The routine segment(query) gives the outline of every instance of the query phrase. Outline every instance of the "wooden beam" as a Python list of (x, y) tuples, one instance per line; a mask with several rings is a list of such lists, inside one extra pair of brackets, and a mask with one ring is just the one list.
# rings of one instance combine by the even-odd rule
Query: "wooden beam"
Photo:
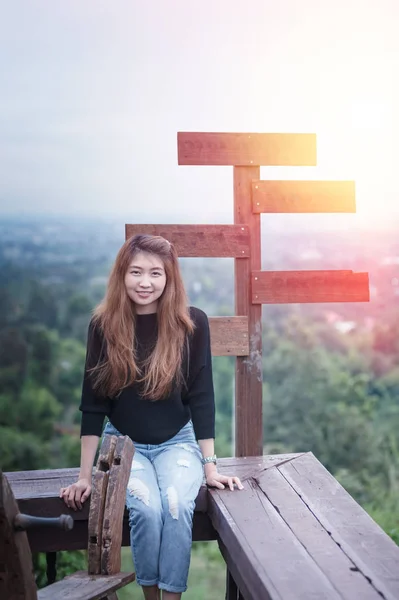
[[(301, 488), (296, 492), (281, 473), (279, 467), (263, 471), (256, 479), (264, 495), (273, 505), (281, 517), (290, 528), (296, 539), (300, 542), (317, 565), (333, 585), (342, 600), (352, 600), (356, 598), (364, 600), (381, 600), (382, 597), (362, 572), (360, 563), (352, 560), (331, 535), (330, 529), (323, 527), (320, 521), (318, 511), (312, 512), (301, 496)], [(318, 503), (320, 486), (325, 482), (321, 477), (314, 486), (316, 496), (315, 509)], [(295, 471), (296, 460), (290, 465)], [(323, 495), (323, 503), (327, 497)], [(313, 474), (312, 470), (312, 480), (314, 483)]]
[(261, 260), (260, 215), (253, 214), (251, 204), (251, 187), (253, 179), (259, 179), (260, 167), (234, 167), (234, 220), (236, 224), (247, 224), (250, 230), (251, 248), (251, 257), (247, 259), (235, 259), (235, 312), (239, 315), (248, 315), (249, 356), (236, 358), (235, 413), (235, 451), (237, 456), (254, 456), (263, 454), (262, 394), (262, 341), (261, 306), (251, 303), (251, 272), (261, 268)]
[(174, 245), (179, 257), (248, 257), (250, 253), (249, 227), (245, 225), (188, 225), (164, 224), (160, 225), (142, 224), (125, 224), (126, 239), (134, 235), (141, 234), (158, 235), (164, 237)]
[(131, 467), (135, 449), (133, 442), (128, 436), (117, 436), (116, 444), (114, 453), (110, 467), (104, 511), (102, 538), (101, 565), (101, 573), (104, 575), (115, 575), (121, 570), (121, 546), (122, 540), (123, 518), (125, 510), (125, 503), (126, 491), (131, 471)]
[(14, 520), (20, 512), (11, 487), (5, 475), (0, 471), (0, 593), (0, 598), (9, 598), (15, 600), (36, 600), (36, 585), (32, 567), (31, 554), (26, 531), (22, 530), (16, 534)]
[(228, 568), (226, 570), (226, 589), (225, 600), (238, 600), (238, 596), (239, 592), (236, 584)]
[(109, 470), (113, 460), (117, 438), (114, 436), (106, 435), (103, 440), (99, 454), (95, 471), (92, 478), (92, 490), (90, 498), (90, 507), (88, 523), (88, 570), (89, 574), (101, 574), (101, 557), (103, 542), (102, 536), (103, 532), (104, 511), (109, 477)]
[[(290, 485), (294, 489), (308, 509), (316, 516), (320, 526), (328, 532), (332, 539), (353, 563), (354, 569), (358, 569), (378, 593), (380, 597), (389, 600), (397, 600), (399, 596), (399, 548), (395, 543), (373, 520), (367, 513), (346, 491), (318, 460), (309, 452), (289, 463), (276, 467)], [(363, 594), (355, 594), (350, 598), (363, 598)], [(269, 484), (266, 489), (272, 489), (274, 484)], [(320, 545), (317, 549), (318, 555)]]
[(106, 576), (98, 575), (89, 575), (84, 571), (79, 571), (53, 584), (38, 591), (37, 600), (56, 600), (60, 599), (71, 600), (105, 600), (109, 594), (121, 588), (135, 580), (135, 573), (119, 573)]
[[(65, 469), (13, 472), (5, 473), (17, 502), (20, 512), (39, 517), (57, 517), (61, 514), (70, 514), (74, 520), (74, 528), (70, 531), (63, 531), (56, 529), (42, 528), (27, 530), (30, 547), (32, 552), (51, 552), (67, 550), (86, 549), (88, 544), (88, 524), (90, 504), (93, 500), (93, 494), (83, 505), (82, 510), (76, 512), (68, 508), (59, 497), (59, 487), (66, 487), (78, 480), (79, 468), (69, 468)], [(248, 475), (283, 463), (299, 455), (295, 454), (286, 454), (282, 455), (268, 455), (244, 458), (224, 458), (219, 460), (219, 469), (222, 474), (229, 474), (233, 471), (244, 482)], [(207, 486), (201, 486), (195, 505), (193, 540), (215, 539), (215, 535), (206, 516), (207, 504)], [(128, 513), (125, 509), (124, 520), (123, 545), (130, 545), (128, 518)]]
[(178, 165), (220, 165), (243, 166), (313, 166), (317, 165), (316, 150), (316, 134), (262, 133), (216, 133), (178, 132)]
[(213, 356), (247, 356), (249, 352), (248, 325), (248, 316), (233, 316), (231, 317), (210, 317), (209, 320), (211, 339), (211, 350)]
[(324, 271), (252, 271), (252, 301), (255, 305), (266, 304), (305, 303), (350, 302), (369, 302), (369, 286), (368, 273), (355, 273), (351, 271)]
[(252, 182), (252, 203), (254, 213), (356, 213), (355, 182), (351, 181), (268, 181), (260, 180)]
[(271, 599), (297, 600), (299, 598), (327, 598), (333, 600), (343, 600), (332, 584), (308, 553), (306, 548), (297, 539), (271, 502), (265, 497), (256, 481), (252, 480), (244, 485), (244, 489), (230, 494), (223, 494), (223, 490), (209, 489), (208, 513), (222, 543), (221, 550), (231, 573), (246, 600)]

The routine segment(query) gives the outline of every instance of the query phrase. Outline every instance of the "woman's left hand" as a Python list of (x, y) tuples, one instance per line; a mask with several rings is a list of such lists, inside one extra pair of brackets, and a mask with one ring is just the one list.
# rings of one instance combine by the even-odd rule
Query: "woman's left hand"
[(210, 473), (206, 475), (206, 481), (207, 485), (211, 487), (215, 487), (219, 489), (224, 489), (227, 485), (233, 492), (235, 484), (239, 490), (244, 488), (239, 478), (235, 476), (227, 476), (221, 474), (215, 470)]

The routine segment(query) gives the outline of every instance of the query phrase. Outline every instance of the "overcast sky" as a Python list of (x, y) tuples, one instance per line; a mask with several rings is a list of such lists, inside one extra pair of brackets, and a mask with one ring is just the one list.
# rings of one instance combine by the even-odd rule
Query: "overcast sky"
[(136, 223), (151, 214), (153, 222), (193, 222), (232, 222), (232, 169), (228, 167), (177, 167), (176, 131), (315, 132), (318, 138), (318, 168), (262, 168), (262, 178), (356, 179), (358, 217), (373, 222), (399, 217), (399, 0), (155, 0), (11, 0), (2, 4), (0, 28), (0, 212), (112, 215)]

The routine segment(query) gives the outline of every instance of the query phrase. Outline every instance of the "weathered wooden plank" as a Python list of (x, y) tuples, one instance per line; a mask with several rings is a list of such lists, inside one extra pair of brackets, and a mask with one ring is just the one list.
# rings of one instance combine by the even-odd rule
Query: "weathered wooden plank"
[[(4, 473), (11, 487), (16, 500), (37, 498), (51, 496), (60, 488), (59, 482), (65, 482), (67, 486), (76, 481), (79, 473), (79, 468), (63, 468), (61, 469), (35, 470), (8, 472)], [(286, 454), (264, 455), (241, 457), (231, 457), (219, 459), (218, 464), (221, 469), (232, 466), (237, 466), (251, 464), (256, 464), (263, 465), (282, 461), (303, 455), (300, 453), (288, 453)], [(63, 507), (66, 505), (61, 501), (59, 505)], [(93, 475), (95, 471), (93, 468)]]
[(126, 491), (130, 474), (132, 462), (134, 454), (134, 444), (128, 436), (118, 436), (113, 457), (112, 464), (110, 467), (104, 512), (102, 535), (101, 568), (101, 573), (105, 575), (115, 574), (119, 572), (121, 567), (121, 549), (122, 539), (123, 517), (125, 509)]
[(105, 506), (109, 477), (109, 470), (113, 461), (117, 440), (117, 436), (105, 435), (103, 438), (94, 475), (92, 479), (92, 492), (90, 498), (90, 507), (88, 523), (88, 574), (101, 574), (102, 533)]
[[(72, 514), (75, 522), (81, 520), (88, 520), (89, 513), (90, 499), (84, 504), (82, 510), (75, 512), (68, 508), (59, 497), (60, 481), (67, 487), (78, 480), (79, 468), (39, 470), (26, 472), (15, 472), (5, 473), (20, 508), (20, 512), (37, 516), (56, 517), (64, 513)], [(218, 468), (222, 473), (239, 470), (241, 474), (254, 471), (258, 468), (263, 468), (286, 461), (301, 455), (301, 453), (290, 453), (286, 454), (222, 458), (218, 460)], [(197, 500), (196, 511), (206, 511), (206, 502), (202, 501), (203, 494), (201, 489)]]
[(275, 467), (261, 473), (257, 479), (260, 488), (266, 497), (273, 505), (279, 514), (308, 553), (323, 572), (338, 592), (343, 600), (351, 600), (358, 598), (364, 600), (381, 600), (381, 596), (359, 570), (356, 564), (346, 555), (311, 511), (298, 494), (290, 485), (278, 469)]
[[(74, 527), (70, 532), (66, 532), (53, 529), (41, 529), (28, 531), (28, 539), (31, 552), (51, 552), (81, 550), (86, 550), (88, 546), (88, 522), (83, 520), (74, 521)], [(206, 513), (202, 512), (195, 512), (193, 526), (193, 540), (197, 541), (216, 540), (216, 534)], [(130, 547), (130, 531), (127, 512), (125, 512), (123, 523), (122, 545), (125, 547)], [(205, 503), (207, 490), (204, 488), (202, 492), (202, 497)]]
[(277, 468), (297, 492), (322, 525), (330, 534), (335, 543), (339, 544), (345, 553), (383, 596), (385, 600), (397, 600), (399, 596), (399, 548), (387, 534), (383, 531), (325, 468), (311, 453), (307, 454)]
[(117, 436), (108, 435), (104, 435), (102, 439), (101, 445), (98, 457), (96, 466), (96, 470), (100, 470), (104, 472), (109, 472), (110, 468), (113, 463), (114, 455), (117, 442)]
[(248, 325), (248, 316), (232, 316), (230, 317), (209, 317), (210, 332), (211, 338), (211, 351), (213, 356), (247, 356), (249, 352)]
[(18, 506), (6, 477), (0, 469), (0, 598), (16, 600), (36, 600), (36, 583), (34, 578), (31, 555), (27, 536), (25, 531), (14, 532), (14, 520), (19, 512)]
[[(291, 461), (294, 455), (287, 455), (287, 458), (283, 459), (277, 460), (273, 462), (264, 463), (251, 469), (247, 467), (246, 472), (241, 478), (242, 481), (253, 478), (256, 480), (264, 471)], [(294, 456), (301, 456), (301, 454), (297, 454)]]
[(108, 594), (134, 581), (135, 577), (135, 573), (120, 573), (113, 575), (89, 575), (84, 571), (80, 571), (62, 580), (42, 589), (38, 593), (38, 600), (55, 600), (59, 599), (68, 600), (101, 600)]
[(220, 165), (243, 166), (313, 166), (317, 165), (316, 150), (316, 134), (262, 133), (214, 133), (178, 132), (178, 165)]
[(134, 235), (141, 234), (158, 235), (163, 237), (173, 244), (179, 257), (248, 257), (250, 252), (249, 228), (244, 225), (214, 225), (164, 224), (159, 225), (145, 224), (126, 224), (125, 229), (126, 239)]
[(252, 271), (252, 303), (257, 304), (302, 303), (351, 302), (368, 302), (370, 297), (368, 273), (354, 273), (350, 271), (324, 271)]
[(284, 180), (278, 181), (261, 180), (252, 182), (252, 204), (254, 213), (356, 213), (355, 182), (351, 181), (290, 181)]
[(32, 553), (37, 552), (44, 552), (48, 553), (62, 551), (83, 550), (87, 550), (88, 546), (88, 521), (87, 520), (78, 520), (74, 521), (74, 526), (72, 530), (68, 532), (62, 531), (58, 531), (54, 529), (44, 529), (30, 530), (27, 532), (29, 544)]
[(245, 357), (236, 357), (235, 413), (235, 426), (236, 430), (235, 441), (235, 452), (237, 456), (261, 455), (263, 450), (262, 407), (262, 346), (261, 323), (261, 306), (251, 303), (250, 290), (251, 272), (261, 268), (260, 233), (260, 215), (253, 214), (251, 204), (251, 185), (253, 179), (259, 179), (260, 167), (234, 167), (234, 220), (236, 224), (247, 224), (250, 230), (251, 246), (251, 257), (247, 259), (235, 259), (235, 312), (239, 315), (248, 315), (249, 354)]
[(270, 467), (293, 459), (302, 455), (302, 453), (287, 453), (285, 454), (265, 455), (242, 457), (236, 457), (222, 458), (218, 460), (218, 469), (223, 473), (232, 467), (244, 469), (251, 472), (258, 467), (261, 469)]
[[(75, 512), (68, 508), (59, 497), (60, 482), (66, 487), (77, 481), (80, 468), (44, 470), (5, 473), (20, 508), (20, 512), (37, 516), (50, 517), (56, 517), (63, 513), (72, 514), (75, 523), (80, 520), (88, 521), (90, 503), (90, 499), (84, 504), (82, 510)], [(300, 453), (290, 453), (288, 454), (264, 455), (255, 456), (222, 458), (218, 460), (218, 468), (222, 473), (235, 472), (239, 471), (242, 476), (259, 468), (265, 468), (285, 461), (301, 455)], [(195, 510), (201, 512), (206, 511), (206, 488), (202, 487), (198, 496)], [(67, 535), (73, 535), (72, 531)]]
[(92, 491), (90, 499), (90, 507), (88, 525), (88, 574), (101, 574), (102, 530), (106, 495), (108, 483), (109, 473), (97, 470), (92, 481)]
[[(336, 600), (341, 598), (329, 580), (319, 568), (254, 481), (250, 480), (244, 484), (244, 490), (234, 492), (214, 490), (209, 490), (209, 513), (214, 526), (231, 557), (232, 563), (239, 565), (239, 574), (232, 572), (234, 579), (247, 600), (263, 598), (293, 600), (300, 598), (312, 598)], [(228, 561), (227, 566), (231, 571), (232, 565)]]
[[(68, 509), (59, 497), (59, 482), (63, 481), (64, 488), (77, 480), (79, 469), (60, 469), (58, 470), (47, 470), (9, 473), (13, 480), (11, 486), (21, 511), (35, 516), (56, 517), (64, 513), (68, 513), (74, 518), (74, 529), (68, 533), (49, 529), (28, 531), (28, 538), (32, 552), (50, 552), (68, 550), (86, 549), (88, 545), (88, 525), (90, 498), (84, 503), (82, 510), (75, 511)], [(218, 459), (218, 467), (221, 473), (228, 474), (235, 474), (244, 480), (249, 476), (256, 474), (261, 470), (294, 458), (300, 454), (282, 454), (251, 457), (235, 457)], [(193, 540), (197, 541), (215, 539), (215, 532), (206, 513), (207, 509), (207, 487), (202, 485), (196, 501), (193, 530)], [(123, 546), (130, 545), (130, 535), (128, 523), (128, 514), (125, 509), (123, 529)]]
[(257, 569), (256, 558), (252, 552), (251, 547), (234, 522), (230, 517), (228, 512), (223, 503), (216, 499), (211, 499), (210, 504), (209, 513), (213, 524), (218, 533), (218, 545), (227, 567), (231, 573), (238, 587), (243, 593), (246, 600), (272, 600), (276, 597), (268, 592), (273, 589), (273, 584), (271, 580), (266, 577), (266, 581), (261, 577), (262, 573)]
[[(6, 472), (5, 474), (11, 486), (16, 484), (13, 482), (26, 482), (27, 488), (25, 489), (29, 490), (29, 487), (32, 481), (36, 482), (39, 481), (46, 481), (52, 479), (56, 479), (57, 481), (56, 485), (60, 485), (60, 487), (64, 487), (60, 484), (69, 479), (70, 476), (76, 477), (79, 471), (79, 468), (65, 468), (61, 469), (44, 469), (36, 470), (18, 471)], [(65, 477), (68, 479), (63, 479)]]

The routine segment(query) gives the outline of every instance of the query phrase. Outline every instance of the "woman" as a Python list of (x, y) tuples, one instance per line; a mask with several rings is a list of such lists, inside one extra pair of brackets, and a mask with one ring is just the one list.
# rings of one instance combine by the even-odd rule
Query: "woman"
[(227, 477), (217, 472), (214, 450), (215, 416), (209, 326), (205, 313), (188, 305), (175, 248), (160, 236), (138, 235), (127, 240), (120, 250), (110, 276), (105, 298), (95, 311), (89, 327), (86, 363), (82, 394), (81, 461), (79, 479), (75, 484), (61, 489), (60, 495), (68, 506), (76, 510), (90, 496), (92, 468), (105, 417), (110, 418), (103, 432), (118, 435), (128, 435), (135, 443), (135, 453), (126, 495), (131, 533), (131, 545), (137, 581), (142, 586), (146, 600), (158, 600), (161, 588), (164, 600), (178, 600), (186, 589), (192, 541), (192, 523), (195, 501), (204, 477), (208, 485), (223, 489), (226, 485), (231, 489), (243, 487), (238, 477)]

